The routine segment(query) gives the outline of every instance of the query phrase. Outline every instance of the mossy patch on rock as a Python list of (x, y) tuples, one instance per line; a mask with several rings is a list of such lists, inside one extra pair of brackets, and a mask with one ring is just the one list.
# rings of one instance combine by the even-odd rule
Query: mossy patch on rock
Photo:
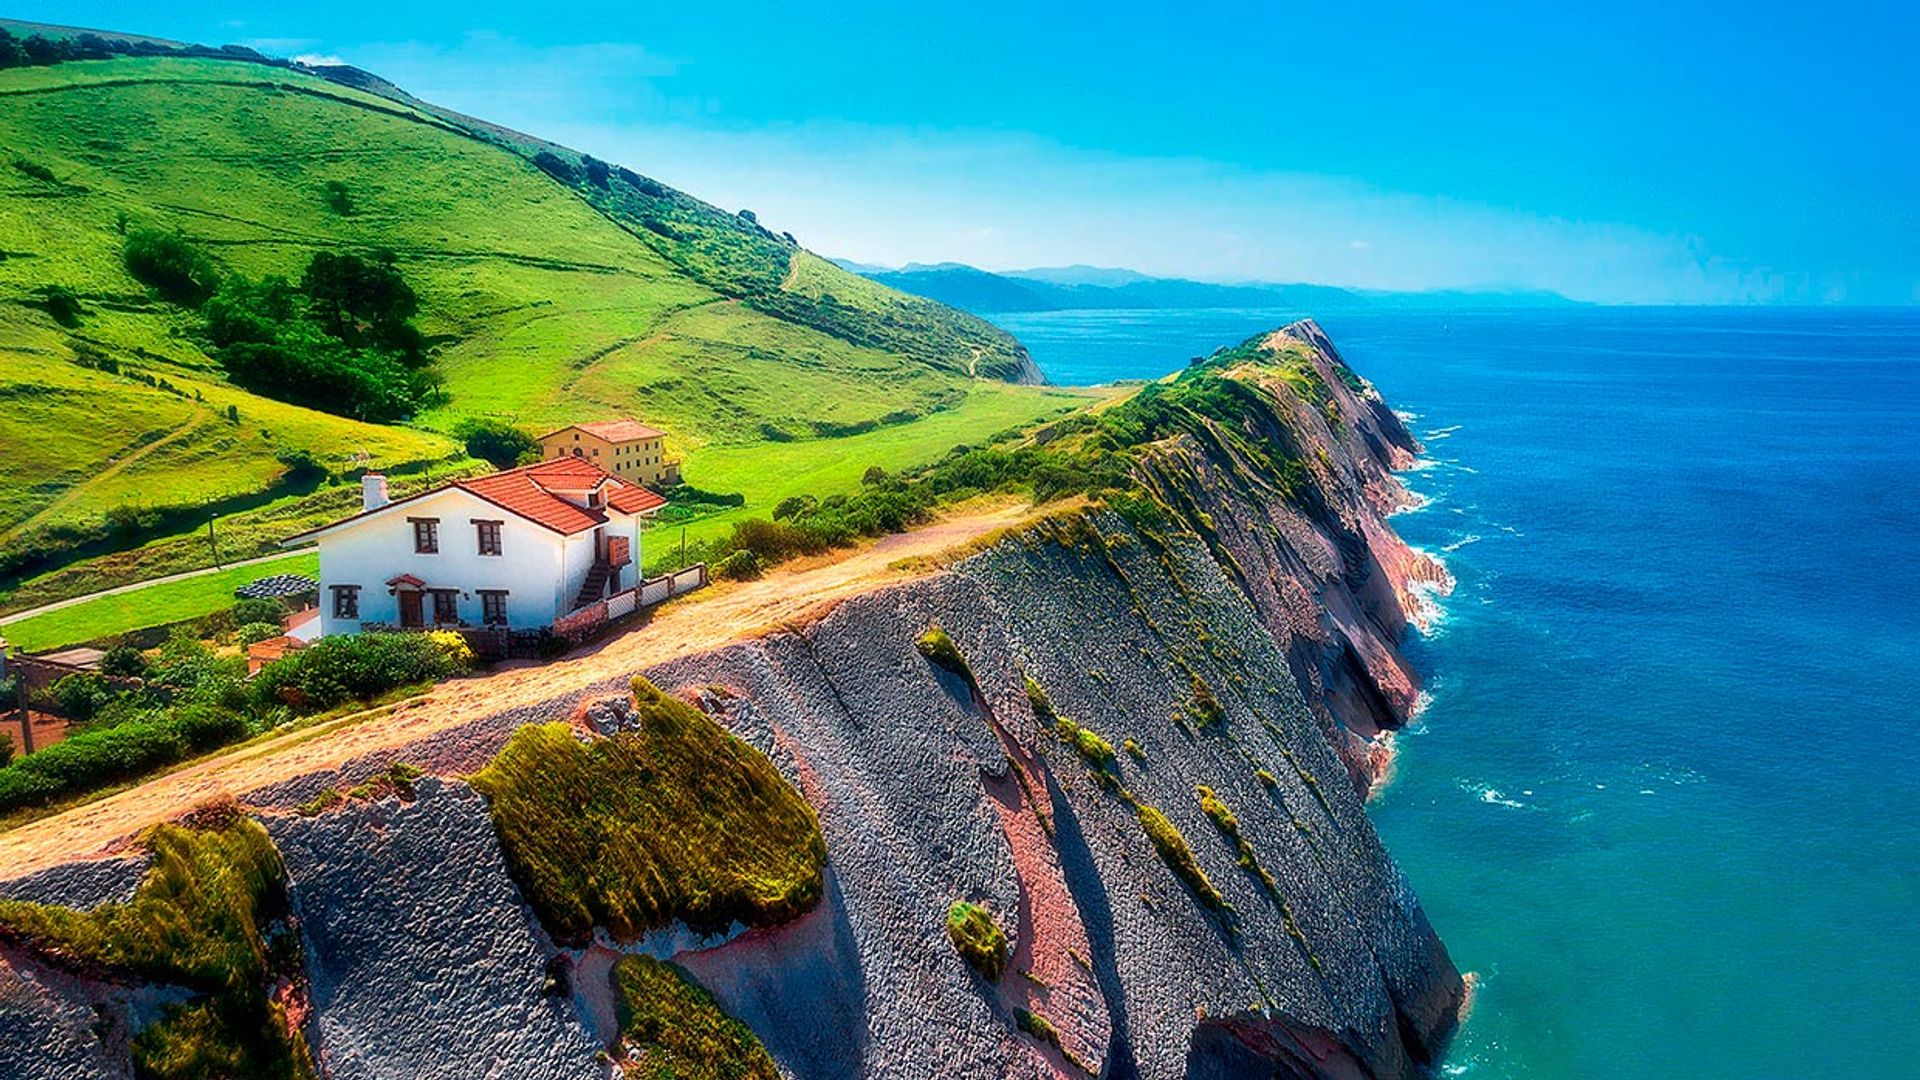
[(146, 878), (129, 901), (84, 910), (0, 899), (0, 934), (57, 964), (188, 989), (194, 996), (170, 1007), (130, 1041), (135, 1074), (145, 1077), (241, 1076), (292, 1080), (315, 1076), (304, 1039), (288, 1026), (284, 1010), (266, 995), (276, 977), (296, 974), (301, 962), (291, 928), (272, 936), (267, 928), (287, 910), (284, 867), (270, 838), (258, 823), (225, 809), (193, 827), (168, 824), (155, 827), (144, 837), (154, 856)]
[(737, 738), (705, 714), (637, 677), (632, 684), (639, 729), (583, 742), (566, 723), (523, 726), (472, 784), (490, 799), (490, 811), (513, 876), (548, 928), (561, 941), (584, 941), (597, 923), (627, 941), (679, 919), (698, 932), (717, 933), (738, 922), (754, 928), (786, 922), (811, 907), (821, 896), (826, 849), (815, 811), (759, 750)]
[(723, 1011), (710, 993), (673, 965), (642, 955), (624, 957), (613, 970), (621, 1035), (621, 1067), (626, 1076), (654, 1080), (779, 1080), (781, 1074), (753, 1030)]
[(948, 634), (939, 626), (932, 626), (915, 641), (919, 652), (937, 666), (964, 679), (971, 685), (975, 682), (971, 668), (964, 656)]
[(991, 982), (998, 981), (1003, 973), (1010, 955), (1009, 939), (990, 913), (984, 907), (962, 900), (956, 900), (949, 909), (946, 918), (947, 931), (957, 951), (977, 972)]
[(1135, 802), (1134, 806), (1141, 827), (1161, 857), (1182, 881), (1209, 907), (1218, 911), (1228, 910), (1230, 906), (1199, 865), (1188, 843), (1175, 825), (1157, 808), (1143, 802)]

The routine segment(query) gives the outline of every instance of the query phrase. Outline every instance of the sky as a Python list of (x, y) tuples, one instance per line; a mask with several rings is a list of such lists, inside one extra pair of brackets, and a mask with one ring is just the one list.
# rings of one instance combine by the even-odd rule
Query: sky
[(959, 261), (993, 270), (1084, 263), (1216, 281), (1308, 281), (1379, 289), (1544, 289), (1602, 302), (1920, 304), (1920, 13), (1886, 1), (1836, 0), (1821, 5), (1630, 0), (1601, 3), (1061, 3), (985, 0), (964, 4), (808, 3), (405, 3), (335, 0), (325, 5), (209, 0), (178, 4), (16, 0), (10, 16), (356, 63), (421, 97), (619, 162), (729, 209), (747, 208), (821, 253), (882, 265)]

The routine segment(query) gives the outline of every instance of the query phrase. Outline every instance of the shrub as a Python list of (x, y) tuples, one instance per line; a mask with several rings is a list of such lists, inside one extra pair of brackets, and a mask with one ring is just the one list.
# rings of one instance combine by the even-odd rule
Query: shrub
[(510, 468), (521, 462), (524, 456), (530, 453), (538, 455), (540, 448), (538, 441), (522, 430), (505, 421), (489, 418), (474, 418), (463, 422), (457, 430), (468, 456), (483, 460), (499, 469)]
[(343, 182), (336, 180), (327, 180), (324, 185), (323, 191), (326, 204), (331, 211), (340, 216), (351, 216), (355, 209), (349, 190)]
[(684, 1080), (779, 1080), (780, 1072), (760, 1041), (746, 1025), (725, 1013), (711, 995), (676, 966), (642, 954), (622, 958), (613, 969), (621, 1037), (621, 1055), (629, 1066), (626, 1075)]
[(759, 558), (750, 550), (735, 550), (720, 558), (710, 566), (715, 577), (721, 580), (754, 580), (760, 578), (763, 572)]
[(12, 762), (15, 753), (15, 749), (12, 735), (8, 732), (0, 732), (0, 769), (3, 769)]
[(160, 713), (78, 733), (0, 769), (0, 814), (29, 806), (43, 805), (136, 777), (246, 736), (247, 724), (239, 714), (210, 705), (192, 705), (167, 713)]
[(985, 908), (963, 900), (955, 900), (949, 909), (946, 918), (946, 929), (958, 953), (980, 974), (990, 982), (997, 982), (1003, 973), (1010, 955), (1009, 939)]
[(48, 688), (48, 696), (63, 715), (72, 720), (80, 722), (91, 720), (116, 694), (103, 675), (91, 672), (79, 672), (61, 678)]
[(1147, 762), (1147, 754), (1138, 742), (1133, 737), (1126, 737), (1123, 742), (1123, 749), (1137, 762), (1143, 765)]
[(1095, 732), (1065, 717), (1058, 717), (1055, 723), (1056, 733), (1065, 741), (1072, 745), (1089, 767), (1099, 770), (1109, 769), (1115, 764), (1116, 756), (1114, 748), (1110, 742)]
[(633, 700), (641, 720), (638, 729), (582, 743), (565, 722), (522, 727), (472, 784), (485, 795), (513, 877), (557, 940), (584, 941), (598, 924), (625, 941), (680, 918), (699, 933), (721, 931), (737, 921), (753, 927), (783, 923), (811, 907), (821, 896), (826, 848), (813, 809), (760, 751), (732, 735), (705, 714), (636, 677)]
[(1057, 1048), (1061, 1047), (1061, 1040), (1058, 1030), (1046, 1017), (1023, 1007), (1015, 1007), (1014, 1012), (1017, 1027), (1021, 1031)]
[(287, 469), (283, 479), (294, 482), (316, 481), (326, 478), (329, 474), (328, 467), (311, 450), (304, 448), (293, 448), (276, 453), (276, 460)]
[(229, 609), (233, 624), (239, 626), (254, 623), (269, 622), (278, 625), (286, 614), (286, 606), (278, 599), (269, 597), (241, 598)]
[(258, 701), (283, 703), (303, 711), (320, 711), (353, 700), (368, 700), (403, 686), (437, 680), (463, 670), (471, 661), (469, 651), (463, 663), (460, 655), (433, 635), (404, 633), (366, 633), (327, 637), (264, 667), (254, 680)]
[(271, 639), (281, 635), (282, 629), (278, 623), (256, 622), (242, 625), (236, 632), (238, 643), (244, 646)]
[(544, 172), (565, 185), (572, 186), (578, 184), (578, 174), (574, 167), (564, 159), (549, 151), (542, 150), (533, 157), (533, 164)]
[(113, 646), (104, 651), (99, 662), (99, 670), (105, 675), (136, 678), (145, 676), (150, 665), (143, 652), (132, 645), (121, 643)]
[(137, 229), (128, 234), (123, 246), (123, 261), (130, 274), (170, 301), (196, 308), (214, 294), (219, 285), (219, 276), (211, 261), (180, 234), (148, 229)]
[(70, 329), (77, 327), (83, 312), (77, 296), (72, 290), (64, 286), (48, 285), (40, 288), (40, 299), (35, 303), (60, 325)]
[(15, 170), (27, 176), (46, 182), (55, 182), (55, 176), (49, 168), (39, 163), (27, 159), (15, 158), (12, 164)]
[(1220, 702), (1206, 682), (1196, 674), (1191, 677), (1191, 694), (1190, 709), (1201, 727), (1206, 728), (1224, 724), (1226, 720), (1226, 714)]

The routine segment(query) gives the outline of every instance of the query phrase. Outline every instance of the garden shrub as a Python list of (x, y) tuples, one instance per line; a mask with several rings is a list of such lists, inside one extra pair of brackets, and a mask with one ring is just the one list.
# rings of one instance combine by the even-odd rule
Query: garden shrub
[(430, 633), (366, 633), (325, 637), (264, 667), (254, 679), (257, 698), (263, 702), (280, 702), (304, 711), (320, 711), (354, 700), (369, 700), (401, 687), (440, 679), (470, 668), (473, 656), (458, 633), (438, 631)]
[(680, 918), (699, 933), (719, 932), (737, 921), (752, 927), (780, 924), (809, 909), (821, 896), (826, 850), (814, 810), (759, 750), (732, 735), (704, 713), (636, 677), (632, 684), (640, 728), (582, 743), (566, 723), (523, 726), (472, 783), (490, 799), (491, 814), (514, 878), (557, 940), (584, 941), (597, 924), (626, 941)]
[(83, 723), (92, 719), (116, 694), (103, 675), (92, 672), (78, 672), (62, 677), (47, 688), (46, 697), (66, 718)]
[(779, 1080), (781, 1074), (761, 1042), (747, 1026), (724, 1012), (710, 993), (675, 966), (642, 954), (622, 958), (614, 967), (613, 978), (620, 1029), (621, 1051), (627, 1076), (680, 1080)]
[(271, 639), (280, 636), (282, 632), (281, 626), (275, 623), (261, 622), (243, 624), (236, 632), (238, 643), (244, 646)]
[(149, 665), (143, 652), (130, 644), (121, 643), (113, 646), (104, 651), (99, 662), (99, 671), (105, 675), (136, 678), (142, 677), (147, 673)]
[(49, 803), (132, 778), (241, 739), (250, 732), (246, 719), (237, 712), (214, 705), (195, 705), (154, 713), (109, 726), (80, 731), (52, 745), (0, 767), (0, 813)]
[(755, 580), (761, 577), (763, 573), (760, 560), (751, 550), (734, 550), (710, 565), (714, 577), (720, 580), (732, 580), (736, 581)]
[(232, 623), (237, 626), (253, 623), (280, 623), (286, 614), (286, 607), (280, 600), (272, 598), (248, 598), (237, 601), (230, 609)]
[(997, 982), (1003, 973), (1010, 955), (1010, 948), (1007, 936), (989, 912), (981, 906), (962, 900), (955, 900), (949, 909), (944, 923), (956, 950), (971, 967), (990, 982)]

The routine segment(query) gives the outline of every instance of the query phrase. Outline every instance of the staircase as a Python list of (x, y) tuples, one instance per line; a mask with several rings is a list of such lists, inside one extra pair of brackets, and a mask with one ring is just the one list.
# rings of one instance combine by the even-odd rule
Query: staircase
[(574, 605), (575, 610), (596, 602), (605, 597), (608, 583), (613, 573), (613, 569), (607, 562), (596, 560), (588, 571)]

